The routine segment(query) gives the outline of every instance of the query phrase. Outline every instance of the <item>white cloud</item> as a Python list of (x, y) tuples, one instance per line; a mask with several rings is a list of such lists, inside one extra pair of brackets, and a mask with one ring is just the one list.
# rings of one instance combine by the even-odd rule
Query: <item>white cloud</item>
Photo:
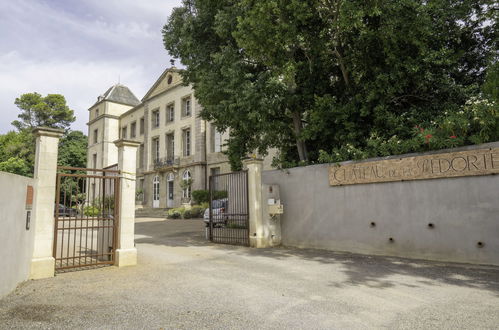
[(0, 8), (0, 134), (12, 128), (9, 123), (17, 118), (18, 110), (13, 103), (16, 97), (24, 93), (37, 91), (43, 95), (50, 93), (59, 93), (65, 96), (69, 106), (76, 111), (77, 121), (72, 128), (86, 131), (87, 111), (99, 95), (121, 78), (121, 82), (129, 87), (140, 99), (168, 64), (170, 58), (162, 44), (161, 28), (166, 22), (172, 8), (181, 4), (181, 0), (150, 0), (146, 1), (128, 0), (95, 0), (77, 1), (27, 0), (5, 1), (1, 0)]
[(126, 61), (113, 62), (80, 62), (76, 61), (64, 62), (58, 61), (41, 63), (41, 62), (21, 57), (18, 53), (12, 52), (0, 57), (0, 106), (1, 112), (0, 131), (4, 132), (11, 129), (10, 123), (17, 118), (18, 110), (13, 103), (16, 97), (24, 93), (37, 92), (43, 95), (55, 93), (64, 95), (70, 108), (74, 109), (77, 119), (73, 125), (73, 129), (83, 130), (86, 134), (86, 123), (88, 119), (87, 109), (95, 102), (97, 97), (104, 92), (121, 77), (121, 82), (129, 87), (140, 100), (154, 80), (144, 64), (133, 64)]

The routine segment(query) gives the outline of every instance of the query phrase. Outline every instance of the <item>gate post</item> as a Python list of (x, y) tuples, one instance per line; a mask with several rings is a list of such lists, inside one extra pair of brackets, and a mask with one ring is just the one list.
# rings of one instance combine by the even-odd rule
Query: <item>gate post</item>
[(270, 246), (268, 240), (266, 230), (267, 229), (263, 222), (262, 185), (262, 180), (261, 176), (263, 168), (263, 160), (259, 159), (248, 159), (243, 161), (243, 165), (248, 171), (248, 195), (249, 217), (249, 238), (250, 246), (258, 248)]
[(114, 142), (118, 149), (118, 167), (121, 172), (121, 178), (119, 188), (119, 220), (116, 241), (116, 254), (115, 265), (119, 267), (136, 265), (137, 261), (137, 251), (134, 244), (135, 206), (136, 174), (136, 157), (137, 149), (141, 144), (138, 142), (120, 139)]
[(30, 279), (40, 279), (54, 276), (55, 270), (55, 260), (53, 256), (54, 228), (54, 210), (56, 194), (56, 181), (58, 150), (58, 145), (59, 139), (65, 131), (57, 129), (39, 127), (34, 129), (33, 133), (36, 138), (36, 146), (34, 171), (35, 187), (33, 204), (34, 224), (34, 245), (30, 271)]

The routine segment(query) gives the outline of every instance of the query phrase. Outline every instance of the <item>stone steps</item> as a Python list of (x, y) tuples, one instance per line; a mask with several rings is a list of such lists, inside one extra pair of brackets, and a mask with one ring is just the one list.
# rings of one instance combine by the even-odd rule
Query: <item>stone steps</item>
[(160, 218), (166, 218), (168, 209), (164, 208), (139, 208), (141, 209), (136, 209), (135, 213), (135, 217), (141, 217)]

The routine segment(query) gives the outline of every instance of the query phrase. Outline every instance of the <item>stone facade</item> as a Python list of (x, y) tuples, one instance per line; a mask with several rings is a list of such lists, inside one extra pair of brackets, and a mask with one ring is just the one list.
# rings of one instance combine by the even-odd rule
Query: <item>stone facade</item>
[[(180, 206), (191, 201), (192, 190), (208, 189), (208, 179), (211, 174), (224, 173), (231, 171), (227, 157), (222, 153), (228, 133), (220, 134), (211, 123), (200, 118), (201, 107), (194, 96), (194, 92), (191, 86), (184, 86), (178, 69), (173, 67), (164, 71), (140, 102), (125, 86), (119, 84), (112, 87), (89, 109), (88, 136), (89, 142), (88, 147), (87, 168), (105, 168), (117, 163), (118, 152), (114, 142), (120, 138), (139, 142), (141, 146), (137, 150), (137, 190), (142, 193), (137, 203), (138, 207), (157, 208), (168, 208)], [(186, 189), (183, 183), (188, 177), (192, 183), (190, 189)]]

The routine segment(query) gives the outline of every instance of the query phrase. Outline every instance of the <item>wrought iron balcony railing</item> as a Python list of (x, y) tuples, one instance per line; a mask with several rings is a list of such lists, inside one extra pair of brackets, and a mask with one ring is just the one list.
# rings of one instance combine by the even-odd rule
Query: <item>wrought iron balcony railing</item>
[(161, 158), (154, 160), (154, 169), (158, 169), (168, 167), (178, 166), (180, 164), (180, 160), (179, 158), (167, 157), (163, 157), (165, 158)]

